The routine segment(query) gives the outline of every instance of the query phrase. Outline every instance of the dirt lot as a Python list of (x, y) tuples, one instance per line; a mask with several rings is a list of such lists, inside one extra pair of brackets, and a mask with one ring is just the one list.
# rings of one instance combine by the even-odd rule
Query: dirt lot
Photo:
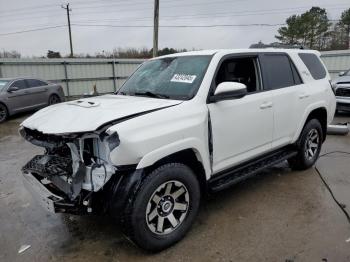
[[(166, 261), (301, 261), (350, 261), (350, 225), (342, 211), (334, 201), (314, 169), (303, 172), (292, 172), (285, 163), (271, 169), (226, 191), (217, 194), (203, 203), (197, 222), (184, 240), (175, 246), (158, 254), (148, 254), (137, 248), (126, 239), (112, 220), (105, 217), (80, 217), (58, 214), (50, 214), (35, 203), (22, 185), (20, 169), (34, 154), (42, 152), (40, 148), (36, 148), (19, 137), (17, 133), (18, 124), (27, 116), (20, 116), (0, 125), (0, 261)], [(333, 154), (319, 159), (317, 165), (338, 200), (345, 205), (350, 213), (350, 155)], [(323, 148), (324, 152), (339, 150), (350, 152), (350, 135), (344, 137), (336, 136), (329, 136)], [(334, 122), (350, 121), (350, 115), (341, 115)], [(27, 244), (32, 246), (24, 252), (18, 255), (19, 247)]]

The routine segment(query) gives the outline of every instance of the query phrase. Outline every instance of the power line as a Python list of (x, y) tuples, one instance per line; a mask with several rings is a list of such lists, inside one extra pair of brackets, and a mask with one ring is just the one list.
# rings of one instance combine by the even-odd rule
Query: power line
[(4, 36), (18, 34), (31, 32), (40, 31), (51, 29), (58, 28), (66, 27), (66, 25), (59, 25), (55, 26), (52, 26), (37, 28), (25, 30), (11, 32), (5, 33), (0, 33), (0, 36)]
[[(161, 25), (158, 27), (171, 28), (205, 28), (226, 27), (247, 27), (256, 26), (265, 27), (263, 26), (271, 27), (284, 25), (286, 24), (262, 24), (255, 23), (253, 24), (229, 24), (195, 25)], [(92, 25), (86, 24), (76, 24), (72, 23), (71, 26), (86, 27), (102, 27), (123, 28), (153, 28), (153, 25), (120, 25), (96, 24)], [(68, 26), (66, 25), (55, 25), (57, 26), (52, 26), (36, 28), (32, 29), (17, 31), (5, 33), (0, 33), (0, 36), (3, 36), (19, 34), (25, 33), (45, 30), (57, 28), (62, 28)]]
[[(225, 27), (242, 27), (259, 26), (263, 26), (270, 27), (286, 25), (283, 23), (276, 24), (256, 23), (252, 23), (250, 24), (222, 24), (202, 25), (159, 25), (159, 27), (168, 28), (204, 28)], [(154, 26), (152, 25), (121, 25), (101, 24), (77, 24), (73, 23), (72, 25), (74, 26), (87, 27), (106, 27), (127, 28), (150, 28)]]
[[(162, 16), (160, 20), (162, 21), (166, 20), (170, 20), (173, 18), (177, 20), (181, 19), (182, 20), (195, 20), (195, 18), (211, 18), (234, 17), (254, 16), (271, 15), (280, 15), (293, 12), (291, 13), (297, 12), (297, 9), (309, 8), (311, 6), (299, 6), (294, 8), (287, 8), (271, 9), (242, 11), (228, 12), (204, 13), (198, 14), (192, 15), (194, 14), (183, 15), (175, 16), (177, 15), (169, 16)], [(152, 17), (146, 17), (138, 16), (136, 17), (130, 16), (124, 18), (118, 19), (110, 19), (111, 22), (116, 21), (126, 21), (131, 19), (134, 21), (147, 21), (152, 19)], [(104, 19), (94, 20), (89, 19), (85, 20), (81, 20), (85, 18), (80, 18), (82, 19), (74, 22), (90, 22), (88, 21), (95, 22), (104, 22), (109, 21)], [(32, 19), (30, 20), (39, 19), (43, 19), (47, 16), (37, 16), (35, 17), (27, 17), (16, 19), (16, 20), (25, 20)], [(11, 19), (7, 19), (0, 23), (4, 24), (11, 21)], [(327, 9), (343, 9), (337, 7)], [(59, 18), (59, 16), (55, 16), (54, 18)], [(56, 22), (61, 22), (60, 20), (56, 20)], [(265, 12), (269, 10), (271, 12)], [(330, 5), (333, 6), (338, 6), (336, 5)], [(285, 10), (288, 11), (281, 12)]]

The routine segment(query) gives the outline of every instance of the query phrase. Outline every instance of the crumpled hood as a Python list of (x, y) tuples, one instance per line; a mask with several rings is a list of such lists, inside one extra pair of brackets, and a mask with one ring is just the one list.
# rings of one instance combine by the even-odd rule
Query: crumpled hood
[(183, 101), (142, 97), (115, 95), (105, 95), (97, 97), (86, 98), (59, 104), (47, 107), (37, 112), (22, 122), (21, 126), (31, 129), (39, 131), (46, 134), (58, 134), (75, 133), (93, 131), (105, 123), (129, 116), (179, 104)]

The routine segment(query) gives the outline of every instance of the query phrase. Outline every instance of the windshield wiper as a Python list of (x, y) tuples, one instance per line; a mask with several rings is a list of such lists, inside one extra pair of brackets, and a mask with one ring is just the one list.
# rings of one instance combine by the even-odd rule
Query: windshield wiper
[(145, 91), (147, 92), (138, 92), (134, 93), (134, 95), (138, 95), (151, 97), (158, 98), (164, 98), (168, 99), (171, 98), (167, 95), (154, 93), (150, 91)]

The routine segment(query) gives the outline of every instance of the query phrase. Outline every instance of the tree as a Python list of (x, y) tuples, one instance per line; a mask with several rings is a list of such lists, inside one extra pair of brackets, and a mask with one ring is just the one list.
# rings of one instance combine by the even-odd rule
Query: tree
[(56, 52), (54, 51), (48, 50), (47, 54), (47, 58), (61, 58), (60, 52)]
[(287, 18), (286, 22), (287, 26), (284, 26), (278, 29), (278, 31), (279, 35), (275, 36), (278, 40), (280, 40), (283, 44), (292, 45), (297, 44), (301, 44), (301, 40), (303, 35), (302, 29), (301, 17), (297, 15), (293, 15), (288, 18)]
[(13, 50), (12, 51), (8, 51), (2, 50), (4, 51), (0, 52), (0, 58), (21, 58), (21, 54), (17, 51)]
[(312, 49), (317, 49), (321, 50), (323, 46), (322, 45), (322, 39), (327, 31), (330, 25), (326, 10), (319, 7), (313, 7), (308, 11), (300, 16), (304, 27), (305, 38), (306, 42), (305, 44)]
[(285, 44), (291, 45), (298, 44), (306, 46), (312, 49), (323, 49), (324, 37), (327, 32), (330, 25), (326, 10), (319, 7), (312, 7), (310, 10), (300, 15), (293, 15), (287, 18), (286, 22), (287, 26), (284, 26), (278, 29), (279, 35), (275, 36), (280, 41)]
[(341, 17), (339, 23), (340, 26), (345, 30), (346, 36), (346, 49), (350, 49), (350, 8), (342, 12)]

